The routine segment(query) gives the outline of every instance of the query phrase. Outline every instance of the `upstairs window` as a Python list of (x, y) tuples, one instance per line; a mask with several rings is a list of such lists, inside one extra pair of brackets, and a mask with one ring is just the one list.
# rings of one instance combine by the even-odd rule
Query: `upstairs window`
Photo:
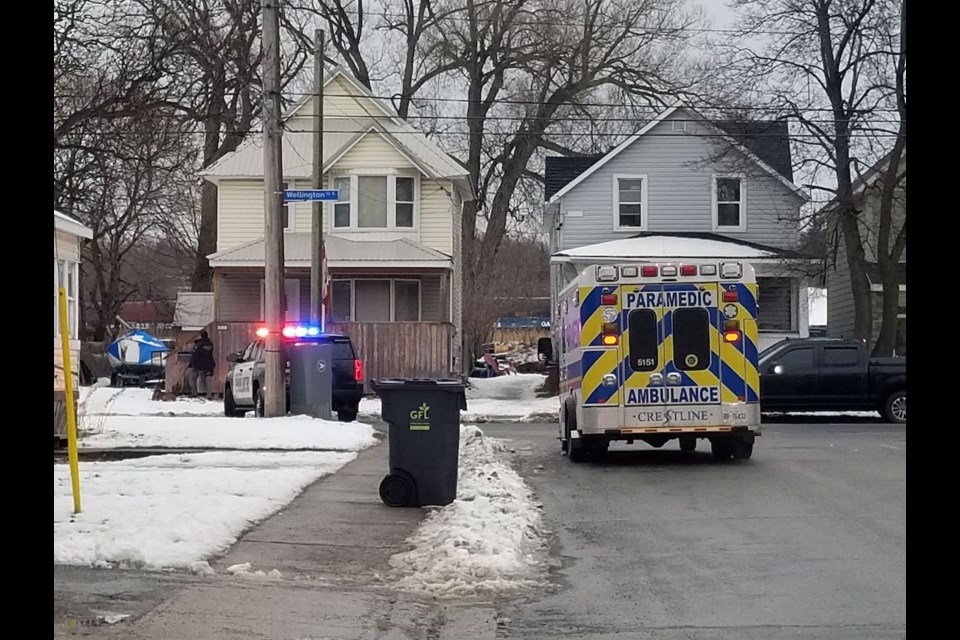
[(615, 223), (615, 230), (645, 230), (647, 217), (647, 183), (646, 176), (632, 175), (615, 175), (614, 179)]
[(743, 180), (739, 177), (731, 176), (715, 176), (713, 188), (713, 222), (714, 230), (745, 230), (745, 216)]
[(418, 180), (411, 176), (381, 175), (353, 175), (334, 178), (334, 187), (339, 191), (339, 198), (333, 205), (333, 227), (340, 229), (370, 230), (375, 229), (415, 229), (418, 208), (419, 190)]

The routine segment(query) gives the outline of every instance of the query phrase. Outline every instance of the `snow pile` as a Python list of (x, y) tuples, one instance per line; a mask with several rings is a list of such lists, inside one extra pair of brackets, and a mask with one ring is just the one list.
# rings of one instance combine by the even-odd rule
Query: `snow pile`
[(309, 484), (336, 471), (356, 457), (355, 453), (291, 452), (281, 453), (247, 452), (210, 452), (194, 454), (153, 456), (114, 462), (80, 462), (82, 513), (74, 515), (69, 468), (66, 464), (54, 465), (54, 563), (77, 565), (140, 567), (152, 569), (183, 568), (202, 575), (213, 571), (203, 559), (227, 549), (249, 526), (273, 514), (294, 499)]
[(269, 573), (265, 573), (261, 570), (251, 571), (251, 565), (248, 561), (247, 563), (235, 564), (227, 567), (226, 571), (232, 575), (239, 577), (250, 579), (259, 579), (282, 580), (282, 573), (276, 569), (271, 570)]
[(339, 451), (359, 451), (376, 443), (373, 427), (360, 422), (344, 423), (315, 419), (309, 416), (297, 415), (275, 418), (244, 418), (210, 417), (102, 416), (96, 433), (86, 433), (80, 442), (81, 448), (106, 448), (129, 447), (262, 449), (305, 449)]
[(219, 400), (207, 400), (203, 398), (180, 397), (171, 401), (153, 400), (154, 390), (145, 388), (121, 388), (101, 387), (84, 387), (90, 391), (82, 392), (78, 413), (81, 417), (88, 416), (118, 415), (135, 416), (200, 416), (223, 415), (223, 403)]
[[(556, 422), (559, 406), (558, 396), (542, 398), (536, 396), (536, 391), (544, 382), (546, 377), (541, 374), (517, 374), (500, 376), (492, 378), (470, 378), (471, 388), (466, 389), (467, 411), (461, 412), (461, 421), (470, 424), (493, 422)], [(360, 414), (364, 419), (373, 420), (381, 419), (381, 402), (379, 398), (364, 398), (360, 405)]]
[(501, 442), (487, 437), (477, 427), (461, 427), (458, 498), (451, 505), (432, 511), (407, 542), (413, 549), (393, 555), (389, 562), (400, 587), (443, 598), (498, 595), (544, 584), (546, 577), (546, 543), (540, 507), (529, 488), (505, 460), (505, 448)]

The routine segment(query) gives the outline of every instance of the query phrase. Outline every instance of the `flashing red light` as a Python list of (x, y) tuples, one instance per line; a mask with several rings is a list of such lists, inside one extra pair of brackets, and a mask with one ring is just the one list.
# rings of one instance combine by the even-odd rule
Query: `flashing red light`
[(737, 291), (728, 291), (723, 291), (723, 297), (722, 295), (723, 302), (738, 302), (738, 295)]
[(693, 276), (697, 275), (697, 269), (696, 265), (681, 265), (680, 270), (681, 276)]
[(724, 331), (724, 341), (727, 343), (736, 343), (740, 341), (741, 337), (741, 331)]
[(294, 326), (285, 326), (282, 330), (282, 335), (286, 338), (292, 338), (296, 337), (296, 332)]
[(358, 382), (363, 381), (364, 377), (363, 361), (355, 358), (354, 363), (354, 379)]
[(641, 266), (641, 275), (644, 277), (656, 277), (658, 273), (658, 266)]
[(601, 304), (606, 305), (617, 305), (617, 294), (605, 294), (601, 296)]
[(261, 327), (256, 330), (256, 336), (260, 338), (265, 338), (269, 335), (270, 331), (267, 327)]

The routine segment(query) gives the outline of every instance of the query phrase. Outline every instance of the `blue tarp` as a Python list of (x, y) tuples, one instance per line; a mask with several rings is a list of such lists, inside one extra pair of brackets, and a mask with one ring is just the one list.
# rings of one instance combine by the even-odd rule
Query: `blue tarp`
[(166, 345), (145, 331), (137, 329), (129, 332), (109, 345), (106, 350), (110, 360), (114, 367), (126, 364), (139, 365), (146, 365), (153, 364), (162, 365), (164, 356), (168, 349)]

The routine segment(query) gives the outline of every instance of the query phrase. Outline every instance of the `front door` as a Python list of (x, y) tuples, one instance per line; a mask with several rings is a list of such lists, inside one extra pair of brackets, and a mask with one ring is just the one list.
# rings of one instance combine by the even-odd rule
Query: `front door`
[(242, 360), (235, 365), (233, 376), (233, 394), (236, 403), (242, 405), (253, 405), (252, 388), (253, 376), (256, 359), (257, 343), (256, 341), (249, 344), (242, 356)]
[(767, 369), (761, 372), (761, 403), (764, 409), (773, 411), (814, 406), (820, 403), (819, 389), (817, 385), (818, 373), (815, 357), (815, 348), (811, 345), (793, 347), (784, 351), (767, 363)]

